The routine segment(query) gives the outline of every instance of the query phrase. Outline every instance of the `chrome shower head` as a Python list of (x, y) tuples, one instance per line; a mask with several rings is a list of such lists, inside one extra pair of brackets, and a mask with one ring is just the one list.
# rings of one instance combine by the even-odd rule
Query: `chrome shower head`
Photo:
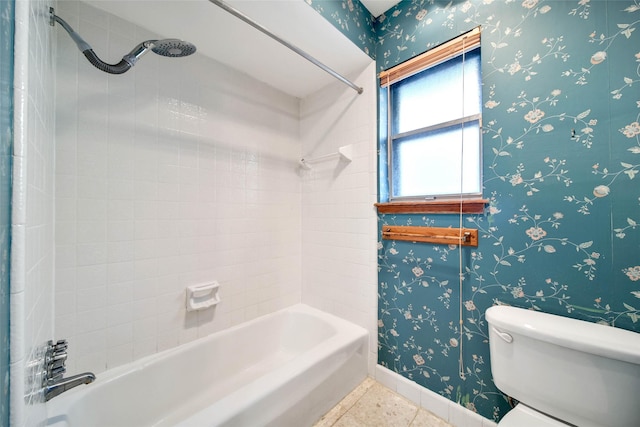
[(169, 57), (184, 57), (193, 54), (196, 50), (196, 46), (188, 42), (178, 39), (165, 39), (150, 41), (152, 45), (151, 48), (153, 52), (159, 55)]
[(193, 54), (197, 50), (194, 44), (177, 39), (148, 40), (139, 44), (130, 52), (123, 56), (122, 60), (116, 64), (110, 64), (106, 63), (99, 58), (88, 43), (77, 33), (61, 18), (56, 15), (53, 7), (49, 7), (50, 19), (50, 25), (54, 26), (57, 21), (66, 31), (76, 44), (78, 48), (89, 61), (92, 65), (101, 70), (111, 74), (121, 74), (129, 70), (147, 51), (152, 50), (157, 54), (168, 57), (181, 57)]

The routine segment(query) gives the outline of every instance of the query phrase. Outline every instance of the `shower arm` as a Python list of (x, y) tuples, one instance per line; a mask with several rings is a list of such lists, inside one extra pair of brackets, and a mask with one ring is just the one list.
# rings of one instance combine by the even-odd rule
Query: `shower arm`
[(296, 53), (314, 64), (335, 78), (354, 89), (359, 94), (363, 94), (363, 88), (358, 86), (304, 51), (276, 35), (241, 12), (221, 0), (208, 0), (212, 3), (218, 6), (229, 13), (270, 37)]
[(141, 57), (153, 46), (153, 41), (146, 41), (139, 44), (130, 52), (124, 56), (120, 62), (116, 64), (109, 64), (101, 60), (95, 53), (90, 45), (61, 18), (55, 14), (54, 8), (50, 6), (50, 25), (54, 26), (56, 22), (62, 26), (76, 44), (78, 48), (92, 65), (101, 70), (111, 74), (122, 74), (129, 70), (137, 61)]

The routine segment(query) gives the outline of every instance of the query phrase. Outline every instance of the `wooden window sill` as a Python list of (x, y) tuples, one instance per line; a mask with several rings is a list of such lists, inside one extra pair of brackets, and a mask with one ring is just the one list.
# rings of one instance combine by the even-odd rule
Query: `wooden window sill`
[(443, 214), (480, 214), (484, 212), (485, 205), (490, 201), (486, 199), (466, 199), (462, 201), (462, 213), (461, 210), (461, 204), (460, 200), (452, 200), (415, 201), (375, 203), (378, 213), (385, 214), (389, 213), (410, 214), (434, 213)]

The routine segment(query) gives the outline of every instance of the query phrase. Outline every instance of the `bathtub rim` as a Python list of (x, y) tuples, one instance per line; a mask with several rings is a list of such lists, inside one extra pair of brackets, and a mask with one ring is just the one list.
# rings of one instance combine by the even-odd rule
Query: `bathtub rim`
[[(229, 335), (242, 328), (246, 328), (274, 317), (289, 313), (300, 313), (317, 317), (334, 329), (335, 333), (327, 339), (318, 343), (344, 342), (347, 335), (353, 337), (355, 341), (365, 340), (363, 344), (363, 348), (366, 354), (369, 344), (369, 332), (364, 328), (352, 322), (303, 303), (298, 303), (293, 305), (259, 316), (225, 329), (210, 334), (180, 345), (146, 356), (123, 365), (112, 368), (96, 375), (96, 381), (92, 384), (74, 389), (46, 403), (45, 407), (47, 416), (45, 420), (45, 426), (54, 427), (60, 427), (68, 425), (67, 420), (67, 415), (72, 407), (86, 394), (92, 391), (87, 387), (106, 387), (110, 383), (130, 374), (141, 371), (165, 358), (176, 357), (218, 337)], [(321, 349), (321, 354), (327, 351)]]

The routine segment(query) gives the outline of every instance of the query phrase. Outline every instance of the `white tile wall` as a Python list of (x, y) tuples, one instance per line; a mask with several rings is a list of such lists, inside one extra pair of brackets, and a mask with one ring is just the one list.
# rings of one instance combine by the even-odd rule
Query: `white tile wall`
[(49, 7), (55, 3), (38, 0), (16, 1), (16, 15), (14, 93), (14, 137), (11, 272), (11, 426), (37, 426), (46, 416), (41, 394), (33, 394), (40, 386), (34, 374), (38, 369), (26, 370), (28, 365), (39, 358), (43, 344), (53, 335), (53, 241), (54, 149), (53, 145), (54, 125), (54, 91), (55, 72), (53, 61), (55, 45), (49, 21)]
[[(39, 425), (45, 416), (44, 406), (36, 400), (25, 407), (25, 367), (47, 339), (65, 337), (71, 341), (68, 373), (90, 370), (96, 373), (300, 301), (304, 291), (307, 302), (367, 327), (375, 334), (375, 143), (375, 96), (373, 64), (355, 79), (365, 87), (365, 94), (354, 99), (353, 92), (330, 88), (306, 101), (301, 117), (299, 101), (201, 56), (170, 60), (149, 54), (124, 76), (105, 75), (88, 64), (63, 30), (48, 25), (49, 5), (88, 40), (100, 56), (112, 62), (140, 41), (156, 37), (140, 28), (81, 3), (70, 1), (57, 3), (28, 0), (17, 2), (15, 205), (13, 224), (12, 307), (12, 426)], [(345, 143), (354, 145), (355, 160), (335, 177), (318, 167), (310, 176), (301, 176), (297, 163), (302, 154), (316, 155)], [(185, 313), (184, 287), (214, 279), (220, 282), (223, 301), (214, 312)], [(316, 261), (324, 256), (332, 268)], [(372, 361), (375, 357), (375, 343), (372, 339)], [(302, 268), (309, 269), (302, 282)]]
[(378, 365), (375, 369), (375, 379), (388, 388), (400, 394), (451, 424), (457, 427), (495, 427), (498, 425), (494, 421), (487, 419), (472, 411), (430, 390), (419, 385), (384, 367)]
[(336, 152), (342, 146), (350, 146), (353, 150), (353, 160), (349, 163), (335, 159), (312, 163), (311, 170), (300, 169), (302, 181), (302, 237), (303, 271), (302, 288), (303, 302), (361, 325), (370, 331), (370, 371), (372, 375), (377, 359), (377, 222), (374, 204), (376, 200), (376, 106), (375, 65), (373, 61), (367, 68), (350, 78), (365, 90), (361, 95), (339, 82), (303, 100), (301, 104), (301, 135), (303, 156), (310, 159)]
[[(101, 371), (192, 340), (215, 331), (300, 301), (301, 256), (300, 251), (301, 223), (300, 180), (296, 170), (299, 157), (299, 101), (200, 55), (171, 59), (148, 53), (128, 73), (114, 77), (95, 69), (82, 57), (66, 33), (58, 28), (56, 115), (56, 336), (70, 339), (68, 371)], [(59, 3), (57, 12), (92, 45), (97, 55), (112, 63), (144, 39), (162, 38), (83, 3), (67, 1)], [(188, 314), (185, 309), (185, 286), (219, 280), (222, 303), (214, 310)]]

